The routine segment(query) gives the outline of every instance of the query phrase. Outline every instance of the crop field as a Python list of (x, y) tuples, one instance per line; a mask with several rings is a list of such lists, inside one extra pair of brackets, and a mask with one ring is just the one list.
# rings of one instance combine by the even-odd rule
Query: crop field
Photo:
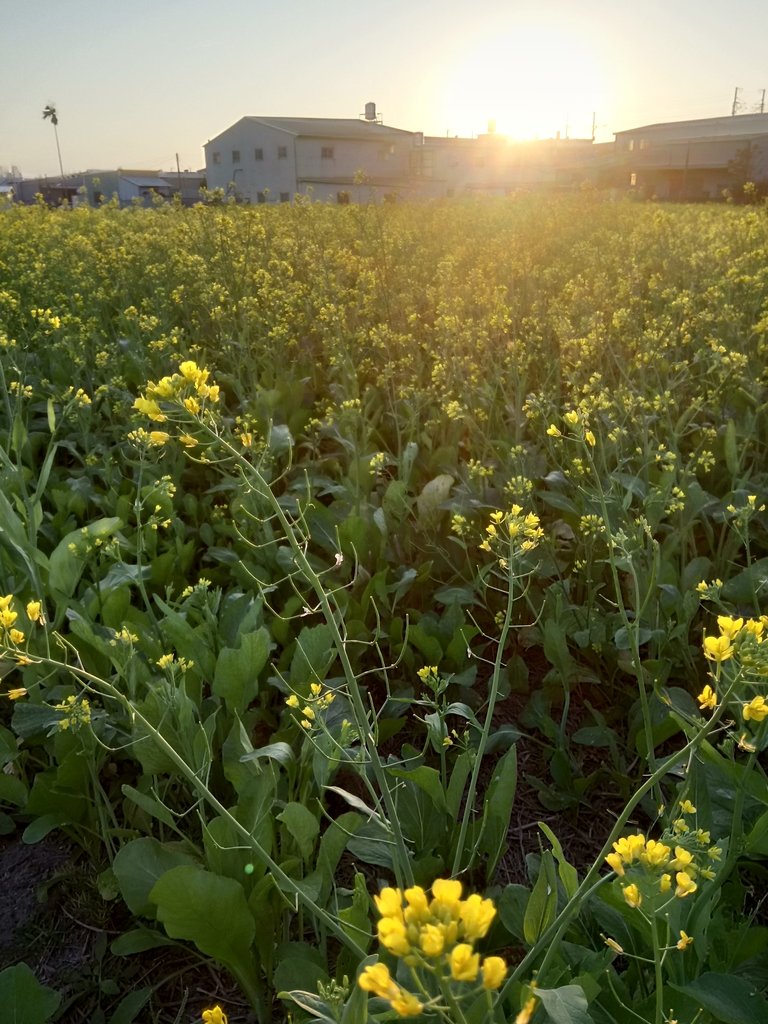
[(449, 1024), (757, 1024), (768, 1019), (768, 256), (768, 207), (613, 202), (591, 193), (427, 205), (119, 208), (0, 209), (0, 836), (29, 850), (60, 836), (78, 856), (64, 910), (100, 936), (95, 974), (45, 971), (45, 957), (0, 950), (0, 998), (26, 1021), (364, 1024), (404, 1018)]

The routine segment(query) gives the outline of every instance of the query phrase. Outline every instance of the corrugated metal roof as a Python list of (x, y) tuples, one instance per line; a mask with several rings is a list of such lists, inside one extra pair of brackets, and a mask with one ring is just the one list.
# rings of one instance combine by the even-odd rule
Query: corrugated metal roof
[[(416, 133), (365, 120), (350, 118), (308, 118), (257, 116), (246, 116), (236, 123), (251, 122), (264, 125), (297, 137), (368, 139), (391, 135), (412, 137)], [(213, 142), (230, 131), (234, 125), (209, 141)]]
[(617, 137), (643, 131), (664, 130), (675, 130), (680, 133), (693, 132), (696, 138), (713, 138), (732, 137), (742, 135), (747, 136), (768, 133), (768, 113), (757, 113), (753, 114), (725, 115), (719, 117), (655, 123), (614, 133)]
[(139, 187), (148, 188), (169, 188), (168, 181), (158, 177), (129, 177), (125, 175), (120, 175), (124, 180)]

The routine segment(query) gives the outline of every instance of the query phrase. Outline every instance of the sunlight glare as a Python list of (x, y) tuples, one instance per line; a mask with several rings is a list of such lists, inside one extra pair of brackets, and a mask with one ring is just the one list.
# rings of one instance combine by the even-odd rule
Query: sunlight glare
[(592, 125), (592, 115), (604, 102), (599, 65), (583, 38), (563, 30), (541, 25), (524, 24), (476, 38), (453, 69), (444, 87), (440, 110), (449, 133), (470, 136), (485, 132), (493, 120), (497, 132), (518, 139), (554, 137), (558, 133), (572, 137), (590, 137)]

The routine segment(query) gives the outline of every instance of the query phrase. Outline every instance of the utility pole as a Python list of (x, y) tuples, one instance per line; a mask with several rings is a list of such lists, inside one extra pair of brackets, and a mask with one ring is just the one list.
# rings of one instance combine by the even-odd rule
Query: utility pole
[(735, 87), (734, 96), (732, 105), (731, 116), (735, 116), (740, 106), (739, 102), (738, 97), (740, 91), (740, 87)]
[(766, 88), (762, 88), (761, 99), (759, 113), (763, 114), (765, 111), (765, 104)]

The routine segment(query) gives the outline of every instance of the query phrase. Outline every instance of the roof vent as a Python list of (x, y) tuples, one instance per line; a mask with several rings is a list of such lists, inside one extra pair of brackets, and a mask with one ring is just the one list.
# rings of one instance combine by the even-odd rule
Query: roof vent
[(370, 101), (365, 104), (365, 112), (364, 116), (367, 121), (371, 122), (375, 122), (377, 119), (376, 109), (376, 105), (374, 101)]

